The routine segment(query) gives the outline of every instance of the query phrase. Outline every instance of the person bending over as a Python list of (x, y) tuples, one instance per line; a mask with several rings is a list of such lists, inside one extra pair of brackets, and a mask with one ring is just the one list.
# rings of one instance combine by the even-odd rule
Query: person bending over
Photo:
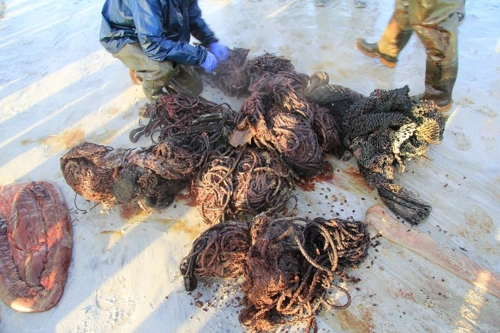
[(379, 59), (385, 65), (392, 68), (396, 66), (398, 55), (407, 43), (414, 31), (425, 47), (427, 55), (425, 77), (425, 91), (422, 98), (426, 100), (433, 100), (442, 112), (448, 111), (452, 104), (452, 91), (457, 77), (458, 65), (457, 30), (461, 19), (465, 14), (463, 7), (465, 0), (396, 0), (395, 10), (380, 40), (375, 43), (369, 43), (359, 37), (356, 41), (356, 47), (364, 54), (370, 57)]
[[(201, 78), (195, 70), (195, 66), (201, 66), (207, 72), (212, 72), (218, 63), (226, 60), (228, 56), (228, 48), (219, 42), (214, 33), (208, 26), (202, 17), (202, 13), (197, 0), (106, 0), (102, 10), (102, 19), (100, 35), (100, 41), (104, 48), (131, 70), (135, 71), (141, 83), (145, 94), (149, 101), (156, 102), (162, 94), (179, 93), (197, 96), (202, 92), (203, 86)], [(189, 44), (191, 36), (200, 41), (201, 45), (197, 46)]]

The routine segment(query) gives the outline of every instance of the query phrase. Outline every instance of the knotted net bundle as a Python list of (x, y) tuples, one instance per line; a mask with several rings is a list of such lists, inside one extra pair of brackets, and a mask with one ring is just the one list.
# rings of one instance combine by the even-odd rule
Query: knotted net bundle
[[(247, 111), (246, 116), (252, 117), (252, 113), (261, 113), (253, 117), (262, 117), (269, 130), (273, 132), (273, 126), (277, 126), (275, 133), (270, 133), (260, 142), (260, 146), (267, 146), (267, 148), (278, 149), (279, 153), (288, 155), (288, 163), (295, 165), (299, 173), (304, 172), (307, 177), (316, 174), (318, 170), (317, 164), (320, 159), (321, 151), (338, 155), (343, 152), (339, 133), (340, 129), (336, 121), (327, 110), (316, 105), (310, 104), (303, 96), (303, 90), (307, 86), (308, 76), (302, 73), (296, 72), (290, 60), (269, 53), (247, 60), (248, 49), (236, 49), (230, 50), (229, 60), (218, 65), (216, 73), (212, 75), (202, 73), (207, 80), (222, 90), (228, 96), (248, 97), (241, 111)], [(263, 128), (258, 129), (253, 128), (254, 135), (260, 138), (264, 135)], [(247, 123), (240, 115), (239, 129), (243, 128)], [(263, 117), (263, 110), (272, 109), (268, 117)], [(307, 141), (310, 146), (301, 146)], [(286, 114), (274, 115), (280, 111)], [(303, 166), (303, 162), (312, 165)], [(262, 143), (266, 140), (275, 142)], [(273, 117), (280, 118), (273, 121)], [(313, 152), (306, 155), (306, 151)], [(251, 126), (256, 126), (254, 121)]]
[[(322, 147), (314, 130), (315, 120), (315, 115), (321, 115), (318, 109), (312, 108), (301, 92), (307, 83), (307, 76), (292, 72), (281, 72), (277, 74), (266, 74), (251, 86), (252, 95), (245, 100), (237, 119), (237, 128), (241, 130), (247, 128), (252, 134), (253, 143), (259, 147), (274, 151), (280, 155), (283, 159), (299, 176), (310, 177), (316, 176), (322, 170)], [(329, 119), (329, 123), (320, 117), (317, 117), (316, 128), (322, 128), (320, 124), (326, 124), (325, 131), (335, 128), (333, 117)], [(329, 137), (328, 134), (322, 133), (321, 138)]]
[(186, 291), (192, 291), (196, 289), (199, 279), (206, 277), (228, 278), (232, 277), (236, 277), (244, 273), (244, 265), (249, 247), (251, 243), (249, 225), (245, 222), (231, 220), (216, 224), (203, 232), (197, 238), (193, 243), (190, 253), (181, 262), (180, 268), (184, 278), (184, 283)]
[(193, 173), (191, 191), (197, 198), (198, 207), (206, 223), (213, 224), (246, 213), (254, 215), (266, 210), (284, 210), (289, 199), (292, 185), (292, 174), (280, 157), (273, 152), (245, 145), (241, 147), (232, 147), (229, 141), (234, 131), (235, 113), (227, 105), (218, 105), (199, 97), (174, 95), (162, 97), (155, 106), (148, 106), (152, 111), (148, 126), (139, 128), (133, 133), (134, 137), (144, 134), (152, 137), (155, 131), (159, 132), (158, 139), (161, 144), (173, 139), (189, 137), (203, 143), (198, 165), (192, 169)]
[(131, 131), (129, 137), (132, 142), (137, 142), (141, 136), (150, 137), (153, 143), (160, 142), (179, 133), (184, 134), (196, 134), (209, 133), (208, 140), (212, 145), (216, 145), (227, 139), (228, 134), (234, 126), (233, 122), (235, 113), (228, 104), (217, 104), (206, 99), (200, 96), (196, 97), (180, 95), (165, 95), (160, 98), (158, 102), (153, 104), (149, 104), (143, 112), (143, 116), (148, 117), (149, 121), (146, 125), (142, 125)]
[(251, 86), (256, 82), (260, 80), (263, 75), (268, 74), (277, 74), (281, 72), (294, 72), (294, 67), (290, 60), (269, 53), (247, 60), (249, 49), (237, 48), (229, 49), (229, 58), (224, 62), (219, 63), (215, 72), (208, 74), (204, 71), (199, 71), (205, 80), (217, 87), (228, 96), (247, 97), (251, 95), (252, 91)]
[[(234, 277), (243, 274), (244, 280), (242, 285), (244, 309), (240, 312), (239, 322), (257, 332), (266, 332), (278, 324), (297, 322), (307, 322), (307, 331), (316, 326), (315, 315), (325, 308), (344, 309), (350, 304), (350, 296), (347, 290), (334, 283), (343, 275), (346, 268), (355, 267), (366, 257), (369, 244), (369, 235), (363, 222), (318, 218), (312, 220), (305, 218), (274, 218), (266, 214), (260, 214), (253, 219), (249, 227), (245, 222), (228, 221), (211, 227), (196, 239), (190, 254), (181, 261), (181, 269), (187, 290), (195, 290), (198, 279), (205, 277)], [(345, 294), (346, 300), (341, 304), (336, 303), (329, 292), (333, 287)]]
[(312, 75), (311, 84), (307, 89), (308, 99), (323, 106), (328, 107), (335, 116), (342, 119), (341, 126), (344, 147), (350, 151), (356, 157), (360, 171), (369, 185), (377, 189), (381, 198), (392, 211), (410, 223), (415, 224), (428, 217), (431, 210), (430, 204), (420, 200), (416, 194), (400, 185), (394, 183), (394, 177), (397, 171), (404, 171), (405, 166), (410, 160), (423, 155), (428, 151), (430, 144), (439, 144), (442, 139), (446, 122), (446, 116), (438, 112), (433, 102), (425, 101), (413, 102), (409, 94), (408, 86), (392, 90), (376, 89), (367, 98), (345, 87), (328, 84), (328, 76), (321, 71)]
[(204, 142), (194, 142), (188, 137), (166, 140), (162, 143), (143, 148), (117, 149), (87, 142), (77, 145), (62, 156), (60, 163), (63, 174), (67, 183), (75, 192), (88, 200), (100, 202), (108, 206), (127, 203), (136, 202), (144, 209), (153, 208), (163, 208), (171, 204), (176, 194), (186, 186), (206, 153), (203, 148)]
[(205, 222), (209, 224), (219, 223), (229, 218), (235, 218), (244, 214), (256, 215), (261, 212), (270, 210), (282, 212), (291, 197), (292, 175), (290, 171), (278, 156), (269, 151), (252, 147), (232, 147), (225, 152), (213, 154), (209, 160), (201, 169), (196, 183), (194, 187), (197, 194), (197, 200), (199, 209)]
[(208, 74), (203, 70), (199, 70), (204, 80), (223, 91), (228, 96), (244, 97), (248, 95), (248, 87), (250, 83), (250, 79), (246, 62), (249, 49), (237, 48), (232, 49), (228, 49), (229, 53), (228, 59), (224, 62), (220, 62), (217, 67), (215, 72)]
[(133, 142), (143, 135), (149, 137), (156, 143), (181, 134), (199, 135), (208, 141), (206, 158), (191, 189), (197, 197), (197, 203), (205, 222), (212, 224), (246, 213), (254, 215), (269, 209), (276, 211), (284, 210), (289, 198), (293, 179), (299, 176), (315, 176), (323, 169), (322, 150), (335, 151), (341, 146), (339, 127), (327, 110), (307, 101), (303, 96), (303, 89), (307, 86), (308, 76), (295, 72), (289, 60), (269, 54), (246, 61), (247, 49), (230, 50), (229, 60), (220, 64), (215, 73), (210, 75), (205, 73), (206, 79), (223, 89), (226, 94), (242, 96), (252, 94), (244, 103), (241, 112), (236, 113), (227, 105), (213, 103), (203, 98), (177, 95), (164, 96), (155, 104), (148, 106), (145, 113), (150, 117), (148, 124), (133, 130), (129, 135)]

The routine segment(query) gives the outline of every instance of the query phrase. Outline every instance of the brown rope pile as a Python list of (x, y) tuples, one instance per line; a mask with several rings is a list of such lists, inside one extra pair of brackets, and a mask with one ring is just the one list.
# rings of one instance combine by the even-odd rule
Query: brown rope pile
[(232, 49), (228, 49), (229, 53), (228, 59), (224, 62), (220, 62), (217, 67), (215, 72), (208, 74), (203, 70), (200, 70), (200, 73), (204, 79), (221, 90), (228, 96), (235, 96), (240, 97), (248, 95), (249, 78), (248, 69), (246, 65), (246, 58), (249, 52), (249, 49), (237, 48)]
[(311, 177), (316, 175), (322, 170), (322, 148), (313, 129), (315, 116), (313, 110), (301, 93), (307, 82), (307, 76), (293, 72), (281, 72), (275, 75), (266, 74), (251, 86), (252, 94), (243, 104), (237, 119), (238, 131), (249, 127), (253, 135), (253, 141), (257, 146), (277, 152), (290, 167), (300, 176)]
[(249, 213), (254, 215), (266, 210), (284, 210), (289, 199), (292, 185), (291, 174), (287, 167), (277, 155), (272, 152), (248, 146), (234, 148), (229, 143), (229, 137), (234, 134), (235, 112), (225, 105), (217, 105), (202, 98), (198, 98), (175, 95), (162, 97), (155, 106), (148, 106), (152, 111), (150, 121), (145, 130), (140, 128), (136, 133), (144, 134), (151, 136), (154, 131), (160, 131), (159, 140), (163, 141), (174, 138), (193, 138), (203, 142), (203, 153), (196, 170), (198, 174), (190, 190), (196, 195), (199, 209), (205, 222), (209, 224), (218, 223), (225, 220), (229, 217), (234, 218), (240, 214)]
[[(226, 95), (239, 97), (244, 96), (254, 99), (263, 98), (267, 103), (263, 103), (263, 107), (278, 108), (282, 107), (289, 113), (293, 113), (293, 107), (297, 107), (295, 113), (302, 113), (304, 106), (298, 104), (306, 104), (312, 113), (306, 111), (303, 115), (311, 125), (318, 138), (307, 135), (304, 139), (315, 141), (319, 140), (319, 144), (325, 153), (342, 154), (341, 142), (339, 134), (340, 129), (335, 119), (324, 109), (310, 103), (301, 96), (309, 78), (307, 75), (296, 72), (290, 60), (267, 53), (261, 56), (245, 61), (249, 50), (236, 48), (230, 51), (230, 55), (227, 61), (218, 65), (216, 73), (211, 75), (203, 73), (207, 80), (222, 90)], [(264, 96), (256, 96), (251, 94), (260, 92), (277, 95), (275, 103)], [(313, 145), (313, 164), (318, 158), (319, 149)], [(245, 109), (250, 110), (256, 107), (256, 101), (249, 101)], [(287, 126), (293, 119), (282, 119), (283, 125)], [(290, 160), (296, 163), (296, 157), (300, 162), (302, 158), (299, 154)], [(284, 89), (279, 86), (288, 87), (292, 92), (283, 91)], [(299, 132), (305, 131), (299, 127), (295, 129)], [(290, 136), (289, 140), (301, 141)], [(282, 152), (287, 151), (287, 147), (283, 147)], [(316, 173), (312, 169), (305, 172)], [(287, 141), (287, 138), (282, 138), (281, 141)], [(304, 147), (305, 151), (311, 147)], [(288, 129), (294, 133), (294, 129)], [(299, 133), (299, 138), (303, 137)], [(300, 169), (300, 165), (296, 166)]]
[[(311, 328), (316, 329), (315, 315), (325, 308), (343, 309), (350, 305), (350, 296), (347, 290), (335, 284), (335, 280), (343, 276), (345, 268), (357, 266), (366, 257), (369, 244), (369, 235), (363, 222), (317, 218), (313, 220), (302, 218), (273, 218), (263, 213), (254, 218), (249, 229), (244, 222), (228, 222), (211, 227), (196, 240), (189, 255), (184, 258), (181, 264), (181, 270), (184, 275), (186, 290), (194, 290), (198, 279), (206, 276), (223, 277), (234, 277), (244, 272), (244, 281), (242, 285), (244, 307), (239, 316), (239, 322), (257, 332), (266, 332), (278, 324), (304, 322), (308, 322), (307, 333)], [(347, 300), (342, 304), (337, 304), (328, 292), (332, 287), (345, 294)], [(235, 259), (232, 264), (229, 258)]]
[(209, 224), (220, 223), (228, 218), (235, 218), (247, 213), (254, 215), (266, 210), (283, 211), (291, 196), (290, 192), (292, 187), (292, 176), (289, 170), (283, 162), (271, 152), (261, 149), (250, 147), (229, 148), (227, 151), (213, 154), (208, 162), (204, 164), (199, 174), (195, 187), (199, 209), (205, 222)]
[[(199, 208), (205, 222), (212, 224), (247, 213), (254, 215), (269, 209), (276, 211), (284, 210), (290, 196), (293, 177), (302, 176), (310, 177), (316, 175), (323, 169), (322, 156), (323, 150), (338, 153), (341, 146), (338, 126), (327, 110), (309, 102), (302, 95), (309, 79), (307, 75), (295, 72), (293, 66), (289, 60), (269, 54), (246, 61), (247, 49), (230, 50), (230, 58), (219, 66), (215, 74), (205, 75), (228, 95), (239, 95), (252, 94), (244, 103), (241, 112), (237, 114), (224, 104), (217, 105), (201, 97), (197, 98), (177, 95), (164, 96), (155, 104), (148, 106), (146, 112), (150, 118), (148, 124), (132, 131), (129, 138), (135, 142), (141, 135), (150, 136), (154, 142), (153, 134), (158, 133), (158, 143), (175, 136), (197, 134), (208, 137), (207, 158), (192, 189), (196, 194)], [(204, 125), (195, 126), (195, 122)]]
[(294, 72), (294, 67), (290, 60), (268, 53), (254, 58), (247, 61), (248, 49), (239, 48), (229, 49), (229, 56), (227, 60), (218, 64), (216, 71), (208, 74), (204, 71), (200, 69), (200, 73), (206, 81), (222, 90), (227, 96), (248, 97), (252, 92), (251, 86), (255, 83), (260, 80), (263, 75), (270, 74), (277, 74), (281, 72), (286, 72), (290, 73)]
[(241, 112), (237, 114), (226, 104), (217, 105), (203, 98), (177, 95), (164, 96), (155, 104), (149, 105), (145, 112), (150, 119), (148, 123), (130, 132), (130, 138), (134, 143), (143, 135), (150, 137), (155, 142), (162, 142), (172, 137), (185, 136), (204, 138), (206, 152), (200, 172), (191, 189), (196, 195), (200, 210), (205, 222), (212, 224), (247, 213), (254, 215), (270, 209), (277, 211), (283, 210), (290, 197), (293, 176), (316, 176), (323, 168), (322, 157), (323, 149), (336, 153), (341, 146), (338, 126), (327, 110), (309, 102), (302, 95), (309, 79), (307, 75), (295, 72), (293, 66), (289, 60), (269, 54), (247, 61), (248, 49), (233, 49), (227, 62), (221, 63), (214, 74), (205, 74), (207, 80), (215, 84), (227, 94), (240, 96), (253, 94), (245, 101)]
[(150, 137), (153, 143), (161, 142), (179, 133), (186, 134), (200, 134), (204, 132), (210, 133), (209, 142), (213, 144), (228, 137), (228, 132), (233, 129), (232, 119), (234, 119), (235, 113), (228, 104), (216, 104), (200, 96), (195, 97), (180, 95), (166, 95), (161, 97), (157, 103), (149, 104), (144, 112), (146, 116), (150, 118), (148, 123), (137, 128), (131, 131), (129, 137), (132, 142), (137, 142), (142, 135)]
[(433, 102), (421, 101), (414, 103), (410, 97), (408, 85), (400, 89), (388, 90), (377, 89), (367, 97), (361, 95), (347, 88), (328, 84), (328, 75), (323, 72), (316, 72), (311, 77), (311, 84), (307, 89), (308, 99), (329, 108), (332, 114), (341, 118), (343, 141), (344, 148), (352, 152), (357, 159), (360, 171), (369, 185), (377, 189), (381, 198), (390, 209), (410, 223), (415, 224), (428, 217), (432, 208), (428, 203), (420, 200), (416, 194), (400, 185), (394, 183), (394, 178), (397, 171), (403, 171), (407, 162), (426, 153), (430, 144), (439, 144), (442, 139), (447, 118), (442, 114), (438, 112)]
[[(249, 83), (249, 87), (260, 80), (262, 76), (267, 73), (270, 74), (289, 73), (293, 73), (298, 74), (294, 71), (294, 67), (290, 60), (282, 57), (279, 57), (273, 54), (267, 53), (265, 54), (254, 58), (249, 60), (246, 65), (248, 74), (250, 78)], [(304, 77), (308, 76), (304, 74), (299, 74)], [(250, 89), (250, 93), (256, 90)]]
[(86, 142), (78, 145), (67, 152), (60, 160), (61, 169), (67, 183), (75, 192), (88, 200), (101, 202), (108, 206), (125, 203), (136, 202), (144, 209), (151, 208), (163, 208), (171, 204), (176, 194), (188, 184), (190, 179), (199, 166), (205, 153), (203, 147), (204, 142), (199, 142), (197, 148), (193, 141), (184, 138), (166, 140), (159, 144), (144, 148), (122, 149), (117, 149)]
[(313, 127), (312, 128), (317, 137), (320, 146), (324, 154), (330, 153), (339, 158), (344, 154), (344, 151), (342, 143), (341, 131), (337, 121), (331, 114), (329, 110), (316, 104), (311, 103), (310, 106), (314, 115)]
[(180, 268), (184, 278), (184, 283), (186, 291), (193, 291), (197, 286), (198, 279), (205, 277), (214, 277), (223, 278), (236, 277), (243, 274), (244, 264), (251, 241), (248, 224), (244, 222), (234, 221), (226, 221), (215, 225), (204, 231), (194, 242), (190, 253), (181, 262)]

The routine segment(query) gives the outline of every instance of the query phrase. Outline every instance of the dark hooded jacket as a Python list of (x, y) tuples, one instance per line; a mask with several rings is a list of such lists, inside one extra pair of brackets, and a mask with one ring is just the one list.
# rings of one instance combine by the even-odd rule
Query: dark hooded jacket
[[(207, 52), (205, 48), (214, 42), (218, 41), (214, 34), (203, 20), (197, 0), (106, 0), (102, 10), (102, 20), (100, 36), (100, 42), (109, 53), (117, 53), (125, 44), (140, 43), (145, 54), (152, 59), (158, 61), (167, 60), (186, 65), (198, 65), (205, 60)], [(200, 41), (203, 46), (196, 46), (189, 44), (191, 35)]]

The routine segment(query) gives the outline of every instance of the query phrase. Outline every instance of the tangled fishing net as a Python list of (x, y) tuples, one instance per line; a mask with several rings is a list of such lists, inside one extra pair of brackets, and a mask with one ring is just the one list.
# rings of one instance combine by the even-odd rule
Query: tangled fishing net
[[(266, 214), (260, 214), (254, 218), (249, 227), (245, 222), (227, 221), (209, 228), (195, 240), (191, 252), (182, 261), (180, 266), (184, 279), (186, 289), (190, 291), (196, 288), (198, 279), (205, 277), (233, 277), (243, 274), (244, 280), (242, 285), (244, 309), (240, 312), (239, 322), (257, 332), (266, 332), (277, 324), (300, 322), (307, 322), (307, 332), (312, 328), (316, 328), (315, 315), (325, 308), (343, 309), (350, 305), (350, 296), (347, 290), (335, 284), (336, 279), (346, 278), (344, 270), (350, 267), (356, 267), (366, 257), (369, 244), (369, 237), (365, 224), (361, 222), (336, 219), (327, 220), (323, 218), (310, 219), (294, 217), (284, 218), (274, 218)], [(345, 294), (346, 301), (340, 305), (329, 292), (332, 287)]]
[(175, 95), (162, 97), (157, 104), (147, 107), (151, 110), (149, 123), (131, 132), (131, 137), (137, 138), (141, 135), (152, 136), (157, 131), (157, 139), (160, 143), (173, 138), (191, 138), (203, 143), (201, 152), (202, 158), (196, 159), (204, 162), (197, 164), (191, 190), (197, 197), (198, 207), (205, 222), (209, 224), (217, 223), (244, 213), (256, 214), (269, 209), (284, 210), (290, 196), (292, 185), (292, 173), (279, 156), (272, 152), (249, 146), (233, 147), (228, 140), (234, 140), (234, 112), (227, 105), (217, 105), (200, 97), (191, 97)]
[(194, 242), (189, 255), (184, 258), (181, 263), (181, 270), (184, 277), (184, 283), (186, 291), (191, 291), (197, 288), (198, 279), (205, 277), (211, 277), (226, 278), (240, 276), (244, 271), (244, 264), (251, 242), (249, 228), (247, 222), (231, 221), (224, 221), (213, 226), (203, 232)]
[(212, 146), (223, 144), (226, 140), (229, 133), (234, 126), (233, 121), (236, 113), (226, 104), (217, 104), (202, 97), (195, 97), (180, 95), (165, 95), (160, 98), (158, 102), (153, 104), (149, 104), (143, 112), (142, 116), (150, 118), (146, 125), (142, 125), (130, 132), (129, 137), (132, 142), (137, 142), (141, 136), (150, 137), (153, 143), (161, 142), (170, 137), (181, 134), (188, 135), (201, 135), (204, 133), (210, 133), (208, 141)]
[(130, 140), (136, 143), (141, 136), (150, 137), (154, 143), (161, 143), (169, 138), (186, 135), (204, 140), (204, 159), (191, 190), (196, 195), (199, 208), (205, 222), (212, 224), (247, 213), (254, 215), (267, 210), (283, 211), (290, 197), (293, 180), (301, 176), (313, 177), (323, 170), (322, 151), (338, 153), (341, 143), (338, 125), (328, 110), (306, 100), (303, 93), (309, 79), (307, 75), (295, 72), (290, 60), (268, 54), (247, 61), (248, 49), (233, 49), (228, 60), (220, 64), (214, 74), (204, 74), (205, 78), (231, 96), (248, 96), (238, 114), (226, 104), (216, 104), (203, 98), (178, 95), (162, 96), (158, 102), (147, 107), (143, 115), (149, 118), (148, 123), (130, 131)]
[[(191, 141), (184, 146), (188, 152), (194, 151), (195, 167), (190, 169), (191, 175), (199, 171), (192, 189), (196, 194), (204, 220), (211, 224), (234, 218), (241, 212), (256, 214), (272, 207), (284, 208), (293, 179), (315, 176), (323, 170), (323, 153), (330, 153), (340, 158), (347, 150), (357, 158), (360, 171), (369, 185), (376, 188), (383, 201), (396, 213), (411, 223), (418, 223), (430, 214), (431, 206), (406, 188), (394, 183), (394, 176), (411, 159), (426, 153), (430, 144), (440, 143), (446, 120), (430, 102), (412, 103), (408, 87), (388, 91), (378, 89), (367, 97), (345, 87), (330, 84), (327, 73), (317, 72), (310, 77), (296, 71), (289, 60), (269, 54), (247, 60), (248, 49), (233, 49), (227, 62), (220, 64), (215, 74), (204, 74), (207, 80), (232, 96), (247, 96), (239, 112), (235, 112), (226, 104), (217, 104), (203, 98), (178, 95), (162, 96), (158, 102), (147, 107), (144, 115), (150, 118), (148, 123), (130, 132), (130, 138), (134, 143), (142, 136), (150, 137), (153, 142), (160, 145)], [(132, 194), (117, 197), (113, 185), (117, 173), (106, 166), (88, 172), (85, 188), (97, 191), (78, 190), (94, 200), (105, 202), (137, 200)], [(238, 174), (240, 159), (244, 154), (243, 163), (247, 158), (252, 159), (255, 170), (274, 168), (277, 172), (267, 174), (266, 179), (244, 179), (242, 173)], [(121, 177), (134, 185), (140, 172), (127, 170)], [(139, 196), (151, 196), (144, 187)], [(78, 180), (73, 180), (73, 187), (78, 189)], [(155, 193), (163, 192), (155, 188)]]
[[(88, 200), (100, 202), (108, 206), (136, 202), (144, 209), (153, 208), (163, 208), (170, 205), (177, 193), (187, 185), (192, 174), (199, 165), (204, 152), (191, 141), (186, 141), (179, 138), (165, 141), (161, 143), (144, 148), (118, 149), (86, 142), (78, 145), (63, 155), (60, 162), (62, 172), (67, 183), (75, 192)], [(202, 146), (203, 142), (198, 145)]]
[(250, 147), (239, 147), (229, 149), (225, 152), (212, 155), (210, 159), (201, 169), (195, 187), (200, 211), (205, 222), (211, 224), (224, 221), (228, 218), (235, 218), (244, 214), (256, 215), (261, 212), (270, 210), (283, 212), (291, 196), (292, 178), (291, 172), (279, 157), (268, 151), (262, 149)]
[[(120, 149), (85, 143), (74, 148), (61, 158), (61, 166), (65, 179), (75, 192), (90, 200), (111, 204), (137, 202), (143, 207), (160, 208), (170, 205), (176, 194), (189, 183), (204, 221), (212, 226), (196, 238), (190, 253), (182, 260), (181, 267), (186, 290), (194, 290), (199, 279), (206, 277), (225, 278), (243, 276), (244, 307), (239, 316), (240, 323), (259, 332), (265, 332), (277, 324), (307, 321), (307, 331), (316, 328), (315, 315), (325, 308), (343, 309), (350, 304), (349, 292), (335, 283), (342, 279), (350, 280), (344, 270), (358, 265), (367, 255), (369, 236), (362, 222), (321, 218), (273, 217), (286, 211), (294, 181), (301, 177), (314, 177), (323, 170), (323, 153), (329, 153), (339, 157), (351, 152), (357, 159), (359, 169), (368, 184), (376, 189), (387, 206), (410, 223), (417, 223), (430, 214), (431, 206), (419, 199), (415, 194), (394, 182), (396, 171), (403, 171), (407, 162), (426, 153), (430, 144), (437, 144), (442, 139), (446, 118), (437, 112), (433, 104), (428, 102), (412, 103), (408, 87), (388, 91), (377, 89), (369, 96), (364, 96), (348, 88), (329, 84), (326, 72), (316, 72), (311, 77), (295, 71), (289, 60), (269, 54), (247, 60), (248, 49), (233, 49), (227, 62), (219, 64), (214, 74), (203, 73), (206, 80), (223, 91), (226, 95), (246, 98), (239, 113), (226, 104), (216, 104), (204, 98), (179, 95), (162, 96), (157, 103), (148, 105), (142, 115), (150, 120), (130, 132), (130, 140), (135, 143), (143, 136), (151, 139), (154, 144), (146, 148)], [(329, 289), (336, 289), (345, 295), (345, 302), (339, 303)], [(257, 216), (249, 223), (245, 222), (249, 216)]]
[(267, 210), (283, 211), (289, 198), (293, 179), (300, 177), (313, 177), (323, 170), (322, 151), (338, 152), (341, 145), (338, 125), (328, 110), (306, 100), (303, 94), (309, 78), (306, 74), (297, 73), (289, 60), (269, 54), (246, 61), (247, 49), (232, 50), (228, 61), (220, 64), (214, 76), (208, 75), (208, 79), (230, 96), (249, 96), (244, 102), (235, 120), (235, 124), (230, 141), (235, 148), (222, 153), (213, 154), (210, 160), (201, 171), (196, 185), (198, 202), (204, 220), (211, 225), (229, 218), (235, 219), (240, 213), (250, 213), (254, 215)]
[(309, 100), (329, 108), (336, 119), (341, 119), (341, 130), (344, 148), (349, 150), (356, 157), (360, 171), (369, 185), (377, 189), (380, 196), (387, 206), (395, 213), (414, 225), (428, 217), (432, 208), (429, 204), (419, 199), (415, 193), (393, 182), (396, 171), (404, 171), (405, 164), (412, 159), (425, 154), (428, 150), (430, 144), (439, 144), (442, 139), (446, 122), (446, 116), (438, 112), (433, 102), (424, 101), (412, 102), (408, 86), (399, 89), (389, 90), (377, 89), (367, 97), (361, 95), (347, 88), (341, 86), (328, 84), (328, 75), (323, 72), (316, 72), (311, 77), (311, 83), (306, 92)]
[[(334, 118), (324, 120), (329, 115), (310, 105), (303, 95), (303, 90), (307, 83), (307, 76), (294, 72), (280, 72), (276, 74), (265, 74), (249, 88), (253, 92), (251, 96), (245, 100), (236, 121), (238, 130), (248, 129), (252, 134), (253, 143), (258, 147), (277, 152), (283, 159), (300, 177), (315, 177), (322, 169), (322, 146), (314, 129), (324, 130), (321, 134), (321, 139), (332, 138), (338, 138), (338, 134), (329, 135), (329, 131), (336, 131)], [(333, 139), (328, 145), (335, 146)]]
[(67, 182), (76, 193), (89, 200), (101, 202), (109, 206), (126, 203), (137, 202), (142, 209), (167, 207), (174, 199), (176, 194), (194, 179), (201, 167), (215, 151), (227, 149), (229, 135), (233, 127), (234, 111), (224, 104), (218, 105), (200, 97), (163, 96), (158, 103), (151, 105), (145, 110), (150, 118), (149, 123), (131, 131), (130, 138), (135, 143), (142, 135), (150, 137), (155, 144), (145, 148), (115, 149), (91, 143), (84, 143), (73, 148), (61, 158), (61, 168)]
[(228, 96), (244, 97), (248, 95), (248, 87), (250, 83), (247, 67), (245, 66), (249, 49), (237, 48), (232, 49), (228, 49), (229, 53), (228, 59), (224, 62), (219, 63), (215, 72), (208, 74), (203, 70), (199, 72), (207, 82), (223, 91)]
[(257, 145), (269, 149), (276, 150), (287, 159), (297, 172), (306, 176), (317, 174), (322, 152), (338, 154), (342, 151), (338, 125), (329, 112), (315, 104), (310, 103), (304, 97), (304, 93), (309, 77), (305, 74), (296, 72), (290, 60), (267, 53), (249, 60), (245, 60), (249, 50), (245, 49), (230, 50), (230, 56), (227, 61), (218, 65), (216, 73), (212, 75), (204, 74), (205, 79), (219, 88), (226, 94), (230, 96), (247, 97), (238, 118), (238, 129), (244, 129), (246, 125), (250, 126)]
[(203, 71), (199, 71), (205, 80), (222, 91), (228, 96), (247, 97), (253, 92), (251, 88), (253, 84), (260, 80), (262, 76), (267, 74), (290, 73), (294, 72), (294, 67), (290, 60), (269, 53), (247, 60), (249, 49), (237, 48), (229, 49), (229, 56), (227, 60), (218, 64), (217, 69), (214, 73), (208, 74)]

